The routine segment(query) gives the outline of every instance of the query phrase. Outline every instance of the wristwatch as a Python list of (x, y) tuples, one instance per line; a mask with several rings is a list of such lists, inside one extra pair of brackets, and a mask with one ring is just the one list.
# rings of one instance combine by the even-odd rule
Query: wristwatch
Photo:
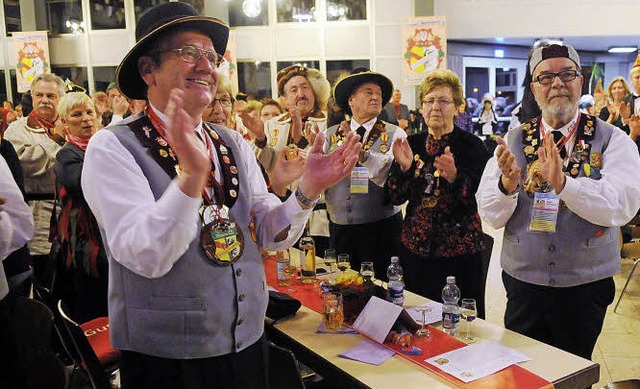
[(312, 200), (308, 198), (303, 194), (299, 188), (297, 188), (295, 192), (295, 195), (298, 201), (307, 209), (313, 207), (319, 201), (320, 197), (319, 196), (316, 200)]

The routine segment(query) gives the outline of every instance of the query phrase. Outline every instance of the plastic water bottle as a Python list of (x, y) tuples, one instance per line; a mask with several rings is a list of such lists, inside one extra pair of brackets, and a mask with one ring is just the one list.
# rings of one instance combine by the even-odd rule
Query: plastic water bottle
[(399, 259), (396, 255), (391, 258), (391, 263), (387, 270), (388, 283), (387, 284), (387, 300), (392, 303), (397, 305), (402, 306), (404, 302), (404, 291), (403, 270), (399, 262)]
[(457, 305), (460, 298), (460, 290), (456, 285), (454, 276), (447, 276), (447, 285), (443, 288), (442, 295), (443, 305), (442, 309), (443, 325), (444, 331), (448, 334), (454, 336), (459, 325), (460, 313), (460, 307)]

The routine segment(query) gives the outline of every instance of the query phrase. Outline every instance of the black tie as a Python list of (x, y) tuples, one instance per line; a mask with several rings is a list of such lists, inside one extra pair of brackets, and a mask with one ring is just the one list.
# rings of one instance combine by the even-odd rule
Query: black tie
[(564, 136), (561, 131), (553, 131), (552, 134), (553, 134), (554, 142), (558, 149), (560, 156), (564, 161), (565, 158), (567, 153), (563, 143), (562, 141), (564, 137)]
[(357, 134), (359, 135), (360, 141), (363, 141), (364, 134), (366, 133), (366, 129), (362, 126), (360, 126), (356, 131)]

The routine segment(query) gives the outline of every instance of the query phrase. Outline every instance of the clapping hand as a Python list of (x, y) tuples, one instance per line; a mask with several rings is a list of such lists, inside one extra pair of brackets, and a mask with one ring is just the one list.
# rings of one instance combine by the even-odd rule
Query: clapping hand
[(555, 190), (556, 194), (560, 193), (564, 187), (566, 181), (566, 177), (563, 171), (563, 162), (555, 143), (552, 132), (548, 131), (544, 137), (544, 147), (538, 147), (538, 158), (540, 162), (540, 169), (539, 171), (544, 181), (548, 182)]
[(178, 184), (182, 191), (188, 196), (194, 198), (199, 197), (204, 187), (211, 169), (211, 161), (204, 142), (198, 136), (194, 130), (195, 126), (194, 119), (188, 115), (184, 108), (182, 99), (184, 92), (178, 88), (174, 88), (171, 92), (169, 100), (166, 107), (166, 113), (168, 117), (167, 130), (166, 137), (167, 141), (179, 160), (180, 172), (178, 179)]
[(454, 156), (451, 152), (449, 146), (447, 146), (443, 154), (439, 156), (435, 157), (434, 166), (442, 177), (446, 179), (449, 183), (453, 183), (457, 177), (457, 169), (455, 164), (455, 160)]
[(269, 175), (272, 191), (282, 197), (286, 192), (287, 186), (301, 177), (304, 171), (305, 163), (304, 157), (299, 153), (293, 158), (287, 160), (286, 155), (288, 148), (284, 147), (278, 149), (276, 153), (276, 157), (273, 170)]
[(237, 115), (242, 119), (242, 123), (257, 140), (265, 140), (264, 124), (261, 120), (251, 115), (246, 112), (242, 112)]
[(521, 174), (521, 169), (517, 164), (515, 157), (508, 148), (505, 141), (500, 137), (496, 138), (498, 144), (496, 158), (498, 166), (502, 173), (501, 178), (502, 184), (506, 191), (510, 193), (516, 190)]
[(291, 127), (290, 132), (293, 140), (295, 144), (298, 144), (303, 136), (303, 125), (301, 116), (298, 108), (294, 106), (289, 111), (291, 118)]
[(322, 151), (326, 136), (324, 132), (319, 132), (311, 148), (308, 152), (303, 176), (299, 185), (299, 189), (307, 198), (312, 199), (318, 198), (324, 190), (335, 185), (352, 171), (358, 159), (358, 151), (363, 146), (358, 140), (358, 136), (355, 132), (350, 132), (346, 135), (344, 143), (332, 152), (327, 155)]
[(411, 166), (413, 159), (413, 153), (411, 148), (406, 138), (399, 138), (393, 141), (392, 148), (392, 152), (396, 161), (400, 166), (402, 171), (404, 172), (408, 171)]
[(629, 102), (626, 103), (622, 101), (619, 107), (618, 112), (621, 118), (625, 120), (629, 119), (632, 113), (631, 111), (631, 107)]

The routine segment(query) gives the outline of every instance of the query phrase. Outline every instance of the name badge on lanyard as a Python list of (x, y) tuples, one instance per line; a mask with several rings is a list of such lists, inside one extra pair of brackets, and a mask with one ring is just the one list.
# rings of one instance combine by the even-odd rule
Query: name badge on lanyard
[(351, 171), (350, 184), (350, 193), (355, 194), (355, 193), (366, 194), (368, 193), (368, 188), (369, 172), (366, 167), (356, 167)]
[(537, 232), (556, 233), (558, 213), (560, 204), (558, 196), (553, 192), (541, 193), (543, 192), (535, 192), (534, 195), (529, 231)]

